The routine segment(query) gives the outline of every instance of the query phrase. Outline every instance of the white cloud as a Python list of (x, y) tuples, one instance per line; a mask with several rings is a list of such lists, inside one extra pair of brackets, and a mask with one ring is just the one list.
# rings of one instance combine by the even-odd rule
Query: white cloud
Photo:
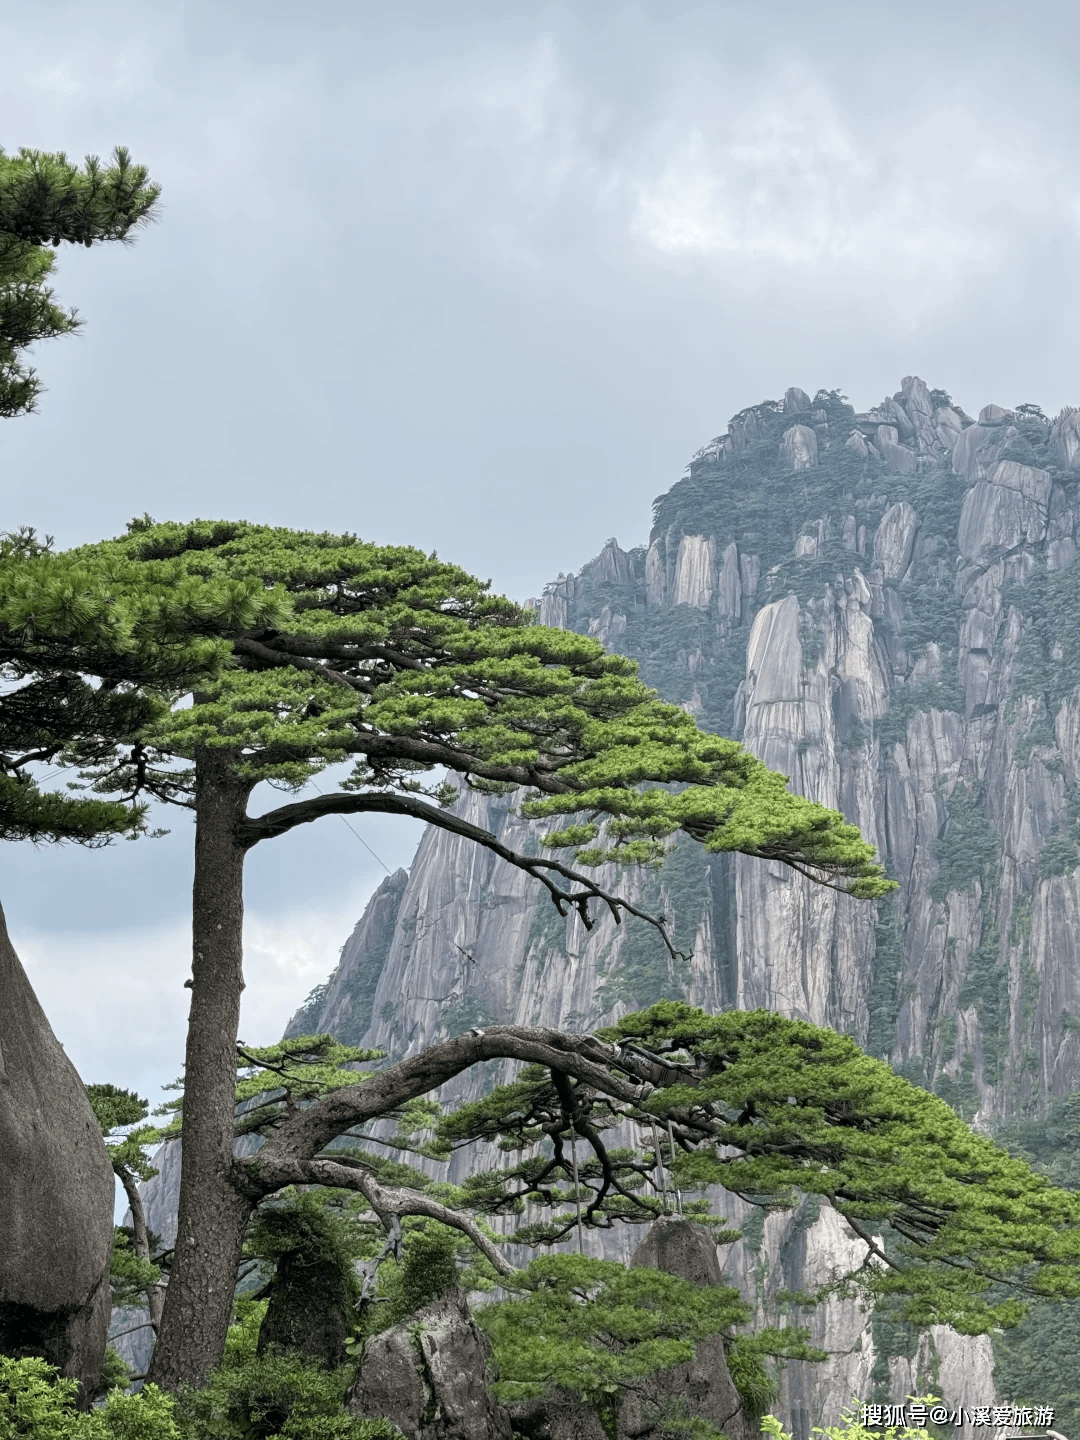
[[(88, 933), (14, 929), (11, 937), (52, 1026), (84, 1081), (113, 1083), (136, 1090), (156, 1105), (161, 1099), (161, 1087), (182, 1072), (189, 991), (183, 985), (190, 972), (190, 923), (176, 918), (157, 925)], [(355, 889), (330, 908), (296, 908), (276, 914), (250, 913), (245, 921), (245, 980), (240, 1036), (251, 1044), (273, 1043), (308, 992), (331, 972), (373, 886)]]

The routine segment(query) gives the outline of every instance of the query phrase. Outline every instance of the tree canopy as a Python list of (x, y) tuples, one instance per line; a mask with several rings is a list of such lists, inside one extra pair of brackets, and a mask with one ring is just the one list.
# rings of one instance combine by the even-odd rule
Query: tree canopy
[[(353, 537), (297, 532), (244, 523), (198, 522), (188, 525), (135, 522), (128, 536), (71, 554), (112, 576), (113, 588), (155, 594), (179, 585), (188, 601), (187, 635), (229, 638), (230, 663), (197, 692), (193, 706), (162, 713), (141, 732), (143, 767), (102, 768), (95, 781), (101, 793), (128, 792), (134, 784), (163, 798), (178, 798), (184, 782), (154, 761), (194, 757), (200, 746), (230, 752), (243, 779), (299, 787), (329, 764), (352, 758), (355, 767), (338, 795), (313, 798), (243, 823), (248, 846), (328, 813), (380, 809), (434, 819), (447, 793), (417, 778), (442, 766), (474, 785), (526, 789), (525, 815), (585, 817), (552, 832), (547, 842), (582, 864), (658, 860), (666, 839), (681, 829), (713, 850), (737, 850), (781, 861), (858, 896), (871, 897), (890, 888), (868, 844), (839, 815), (787, 791), (785, 781), (733, 741), (704, 733), (684, 710), (664, 703), (637, 678), (635, 666), (586, 637), (536, 626), (533, 617), (460, 569), (409, 547), (376, 546)], [(222, 592), (238, 589), (247, 603), (262, 589), (266, 613), (223, 621)], [(531, 866), (540, 879), (560, 874), (552, 861)]]
[(33, 412), (41, 386), (34, 370), (23, 363), (21, 353), (38, 341), (70, 333), (81, 326), (76, 311), (61, 309), (46, 282), (56, 261), (50, 250), (65, 242), (86, 245), (112, 241), (129, 242), (133, 231), (150, 221), (161, 189), (150, 181), (146, 167), (133, 163), (127, 150), (117, 147), (108, 166), (92, 155), (81, 166), (71, 163), (62, 152), (50, 153), (21, 148), (15, 156), (0, 150), (0, 418)]

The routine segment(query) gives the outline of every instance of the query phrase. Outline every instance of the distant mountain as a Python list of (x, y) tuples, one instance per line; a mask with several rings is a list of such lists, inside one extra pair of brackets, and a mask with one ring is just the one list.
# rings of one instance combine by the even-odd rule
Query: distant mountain
[[(740, 738), (802, 793), (843, 811), (875, 842), (901, 889), (878, 906), (853, 901), (761, 861), (712, 856), (681, 842), (661, 870), (633, 880), (640, 901), (672, 918), (690, 965), (673, 964), (649, 928), (603, 920), (587, 935), (576, 918), (564, 923), (518, 871), (444, 832), (428, 831), (408, 876), (398, 871), (375, 894), (331, 977), (293, 1018), (288, 1033), (323, 1030), (400, 1055), (477, 1023), (515, 1021), (589, 1029), (659, 998), (681, 996), (712, 1009), (762, 1006), (844, 1031), (981, 1126), (1033, 1113), (1080, 1087), (1080, 566), (1073, 566), (1080, 505), (1080, 412), (1070, 409), (1050, 421), (1033, 405), (985, 407), (975, 422), (944, 394), (909, 376), (895, 395), (860, 415), (836, 391), (801, 392), (743, 410), (657, 502), (648, 544), (623, 551), (614, 539), (576, 574), (559, 575), (537, 603), (542, 622), (596, 635), (606, 647), (637, 659), (644, 678), (715, 731)], [(991, 1345), (938, 1329), (922, 1337), (864, 1318), (851, 1302), (829, 1302), (808, 1320), (833, 1360), (788, 1367), (780, 1404), (800, 1440), (853, 1396), (896, 1400), (930, 1388), (954, 1404), (986, 1405), (993, 1396)], [(746, 1237), (725, 1253), (726, 1265), (765, 1318), (781, 1314), (780, 1291), (808, 1290), (859, 1252), (834, 1213), (815, 1205), (767, 1216), (724, 1198)], [(519, 847), (537, 840), (505, 803), (466, 793), (461, 811)], [(607, 1254), (630, 1253), (637, 1236), (607, 1236)], [(453, 1095), (471, 1095), (479, 1081), (461, 1081)]]

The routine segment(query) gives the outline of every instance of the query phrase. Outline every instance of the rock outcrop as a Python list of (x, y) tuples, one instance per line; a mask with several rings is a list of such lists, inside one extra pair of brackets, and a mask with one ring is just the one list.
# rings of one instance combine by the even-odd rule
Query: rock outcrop
[[(646, 1386), (626, 1398), (620, 1414), (620, 1431), (629, 1437), (660, 1435), (663, 1429), (654, 1419), (673, 1403), (685, 1406), (687, 1415), (709, 1422), (724, 1432), (728, 1440), (756, 1440), (760, 1428), (746, 1414), (728, 1368), (722, 1336), (711, 1337), (698, 1344), (694, 1360), (658, 1375)], [(703, 1226), (673, 1218), (655, 1222), (630, 1259), (631, 1266), (647, 1266), (677, 1275), (699, 1286), (729, 1283), (723, 1275), (713, 1238)]]
[(355, 1416), (390, 1419), (409, 1440), (511, 1440), (511, 1425), (507, 1410), (490, 1399), (487, 1386), (488, 1342), (469, 1315), (467, 1301), (461, 1291), (451, 1291), (401, 1324), (374, 1336), (367, 1343), (358, 1376), (348, 1398), (348, 1408)]
[(80, 1079), (50, 1027), (12, 945), (0, 911), (0, 1275), (0, 1353), (13, 1357), (40, 1356), (82, 1384), (84, 1395), (96, 1385), (104, 1354), (111, 1302), (109, 1270), (113, 1233), (114, 1176), (101, 1134)]

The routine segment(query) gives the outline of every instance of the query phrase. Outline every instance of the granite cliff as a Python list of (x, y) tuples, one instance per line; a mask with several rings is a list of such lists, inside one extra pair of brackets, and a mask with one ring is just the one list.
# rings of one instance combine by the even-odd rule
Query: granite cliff
[[(542, 622), (588, 633), (639, 662), (644, 678), (716, 731), (740, 738), (802, 793), (843, 811), (877, 845), (900, 889), (887, 903), (861, 904), (765, 863), (677, 846), (661, 870), (633, 880), (640, 901), (669, 915), (690, 964), (671, 962), (647, 926), (563, 922), (520, 873), (444, 832), (427, 832), (412, 867), (385, 880), (343, 951), (339, 967), (292, 1020), (289, 1033), (324, 1030), (401, 1055), (474, 1024), (508, 1020), (589, 1029), (666, 995), (714, 1008), (764, 1006), (846, 1032), (981, 1127), (1039, 1110), (1080, 1088), (1080, 572), (1073, 563), (1080, 506), (1080, 410), (1048, 419), (1034, 406), (986, 406), (974, 421), (945, 395), (911, 376), (874, 410), (857, 414), (838, 392), (798, 390), (740, 412), (656, 503), (649, 543), (624, 551), (614, 539), (576, 573), (559, 575), (536, 604)], [(921, 1337), (868, 1321), (852, 1302), (831, 1301), (808, 1316), (815, 1340), (834, 1354), (826, 1365), (789, 1365), (779, 1406), (800, 1439), (852, 1397), (897, 1399), (930, 1386), (956, 1405), (993, 1399), (991, 1344), (938, 1329)], [(763, 1318), (778, 1316), (782, 1291), (810, 1289), (861, 1254), (834, 1212), (814, 1206), (767, 1216), (727, 1197), (720, 1202), (745, 1234), (722, 1258)], [(537, 839), (505, 802), (466, 792), (461, 812), (519, 847)], [(628, 1258), (639, 1236), (608, 1237), (608, 1253)]]

